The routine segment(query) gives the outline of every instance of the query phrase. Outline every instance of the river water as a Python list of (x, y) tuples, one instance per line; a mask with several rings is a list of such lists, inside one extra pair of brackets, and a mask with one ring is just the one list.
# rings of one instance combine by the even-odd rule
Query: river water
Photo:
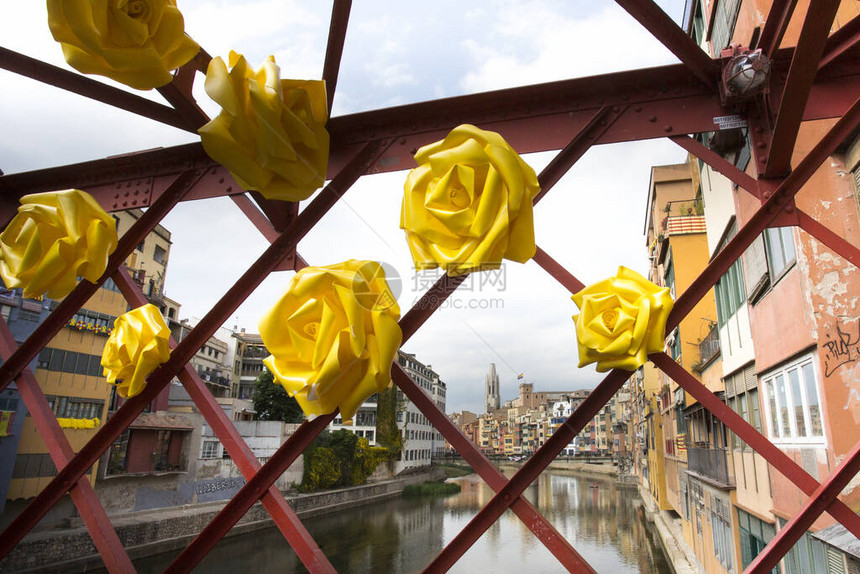
[[(418, 573), (469, 521), (491, 499), (492, 491), (475, 474), (453, 480), (462, 486), (461, 494), (442, 498), (394, 498), (384, 502), (304, 521), (305, 526), (339, 573)], [(645, 519), (635, 488), (617, 485), (610, 480), (547, 470), (525, 492), (526, 497), (598, 572), (615, 574), (671, 572), (652, 527)], [(518, 574), (564, 572), (563, 567), (511, 511), (507, 512), (484, 534), (450, 571), (468, 573), (514, 573)], [(273, 528), (223, 539), (194, 572), (237, 574), (297, 573), (306, 571), (278, 530)], [(134, 562), (140, 573), (161, 572), (174, 556), (160, 555)]]

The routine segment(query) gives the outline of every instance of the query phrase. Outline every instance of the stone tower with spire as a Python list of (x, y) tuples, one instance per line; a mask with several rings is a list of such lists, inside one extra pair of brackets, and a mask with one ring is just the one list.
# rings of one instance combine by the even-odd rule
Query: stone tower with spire
[(485, 409), (487, 413), (500, 408), (500, 399), (499, 378), (496, 369), (495, 364), (491, 362), (490, 367), (485, 379)]

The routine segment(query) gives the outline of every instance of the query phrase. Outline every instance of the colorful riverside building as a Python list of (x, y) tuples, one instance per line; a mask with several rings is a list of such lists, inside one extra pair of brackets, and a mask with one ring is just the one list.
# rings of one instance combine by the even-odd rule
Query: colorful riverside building
[[(129, 309), (113, 280), (108, 279), (40, 353), (30, 366), (39, 385), (60, 422), (72, 448), (77, 451), (95, 434), (118, 403), (115, 387), (106, 383), (100, 365), (102, 352), (116, 318)], [(49, 482), (57, 472), (45, 444), (21, 401), (16, 398), (17, 404), (0, 403), (0, 410), (14, 406), (13, 422), (2, 438), (4, 445), (0, 452), (0, 466), (8, 472), (0, 476), (0, 494), (5, 492), (3, 521), (16, 513)], [(163, 301), (164, 282), (170, 247), (170, 232), (158, 225), (136, 248), (126, 261), (129, 273), (150, 301), (165, 312)], [(22, 299), (20, 289), (6, 289), (0, 296), (0, 309), (19, 345), (59, 302), (47, 299), (37, 300)], [(143, 214), (139, 209), (114, 213), (118, 235), (122, 235)], [(92, 483), (104, 476), (105, 456), (86, 475)], [(150, 444), (138, 449), (128, 444), (128, 434), (135, 432), (134, 424), (125, 432), (127, 452), (146, 451), (146, 461), (152, 458)], [(75, 512), (67, 498), (53, 510), (56, 519)], [(153, 402), (149, 410), (167, 410), (167, 390)]]
[[(645, 234), (650, 263), (649, 279), (659, 285), (668, 287), (673, 299), (684, 292), (708, 263), (707, 237), (702, 203), (697, 191), (697, 171), (693, 161), (680, 164), (652, 167), (645, 223)], [(652, 392), (655, 386), (660, 385), (656, 395), (650, 395), (647, 400), (653, 411), (648, 429), (650, 437), (662, 439), (662, 454), (657, 446), (650, 449), (648, 459), (656, 462), (656, 473), (650, 473), (649, 490), (658, 496), (654, 499), (662, 509), (671, 508), (680, 517), (686, 539), (692, 543), (703, 528), (700, 516), (705, 510), (703, 506), (689, 507), (689, 490), (700, 492), (698, 481), (689, 477), (698, 475), (699, 468), (691, 469), (688, 454), (689, 433), (686, 410), (697, 402), (664, 373), (650, 368), (643, 371), (646, 381), (643, 385)], [(671, 357), (694, 375), (702, 363), (699, 344), (716, 321), (716, 309), (712, 290), (698, 302), (694, 310), (667, 336), (666, 347)], [(663, 460), (662, 476), (657, 458)], [(665, 481), (665, 492), (659, 483)]]
[[(717, 325), (702, 341), (701, 352), (716, 358), (695, 368), (705, 385), (818, 481), (824, 481), (856, 442), (860, 411), (860, 379), (855, 356), (848, 349), (860, 339), (860, 272), (793, 224), (789, 208), (783, 226), (766, 229), (716, 285)], [(741, 572), (797, 511), (807, 499), (795, 485), (707, 413), (687, 409), (688, 427), (708, 431), (709, 451), (696, 453), (711, 480), (701, 491), (690, 482), (683, 505), (691, 511), (704, 506), (709, 519), (692, 540), (700, 565), (705, 572)], [(860, 140), (855, 132), (800, 190), (796, 206), (830, 228), (839, 230), (850, 244), (860, 244)], [(762, 0), (708, 1), (689, 1), (685, 22), (687, 32), (710, 55), (717, 58), (728, 45), (736, 43), (754, 48), (772, 3)], [(757, 209), (759, 201), (701, 162), (697, 162), (698, 185), (706, 222), (709, 258), (715, 256)], [(787, 573), (839, 573), (858, 570), (858, 546), (853, 536), (843, 536), (846, 530), (825, 512), (776, 568)], [(766, 146), (754, 145), (748, 126), (695, 135), (696, 139), (751, 175), (758, 176), (756, 166), (768, 153)], [(795, 167), (834, 122), (830, 121), (802, 122), (791, 163)], [(798, 2), (779, 46), (795, 46), (800, 34), (800, 23), (810, 6), (809, 0)], [(857, 2), (841, 1), (830, 34), (860, 16)], [(841, 498), (855, 511), (860, 507), (860, 491), (854, 482), (842, 492)], [(687, 438), (690, 467), (700, 437)], [(724, 494), (728, 492), (731, 505), (726, 509)]]

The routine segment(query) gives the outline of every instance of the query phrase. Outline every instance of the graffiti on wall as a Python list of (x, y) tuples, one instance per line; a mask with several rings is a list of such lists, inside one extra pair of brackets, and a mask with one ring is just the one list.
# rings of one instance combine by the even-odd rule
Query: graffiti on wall
[(832, 332), (827, 333), (823, 342), (825, 377), (828, 377), (841, 367), (850, 363), (854, 363), (860, 359), (860, 318), (843, 316), (838, 316)]

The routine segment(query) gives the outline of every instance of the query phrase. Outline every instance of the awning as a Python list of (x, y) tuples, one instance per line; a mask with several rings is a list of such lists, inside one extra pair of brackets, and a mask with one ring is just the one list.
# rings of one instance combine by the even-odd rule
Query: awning
[(187, 431), (191, 431), (194, 427), (188, 419), (180, 415), (164, 413), (141, 413), (128, 427), (132, 429), (166, 429)]

